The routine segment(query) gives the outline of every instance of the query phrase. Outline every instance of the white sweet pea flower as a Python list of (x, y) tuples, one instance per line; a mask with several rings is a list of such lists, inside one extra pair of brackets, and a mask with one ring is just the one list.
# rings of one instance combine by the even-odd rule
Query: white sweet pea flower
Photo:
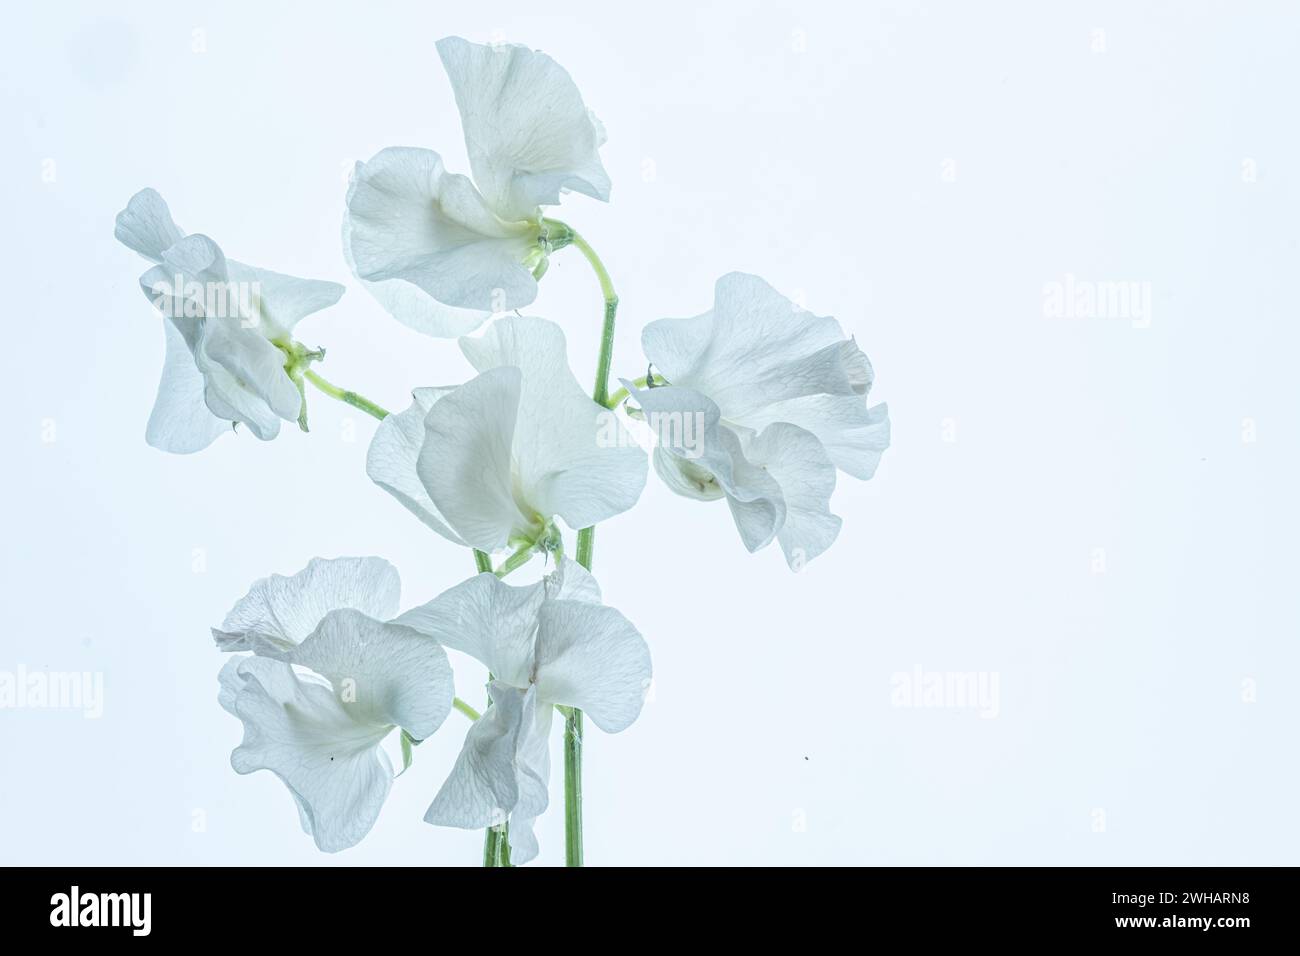
[(475, 330), (492, 313), (518, 309), (533, 302), (549, 253), (570, 241), (564, 229), (543, 219), (542, 206), (558, 204), (562, 191), (576, 191), (607, 202), (611, 184), (597, 153), (605, 138), (603, 128), (588, 110), (568, 73), (547, 55), (516, 45), (478, 45), (452, 36), (436, 44), (450, 79), (461, 116), (473, 179), (446, 170), (439, 153), (419, 148), (389, 148), (356, 165), (347, 196), (343, 237), (345, 256), (357, 276), (393, 316), (420, 332), (450, 338)]
[(428, 636), (395, 621), (400, 588), (396, 569), (379, 558), (314, 559), (292, 578), (277, 575), (258, 581), (213, 633), (221, 650), (252, 650), (256, 656), (233, 656), (221, 670), (219, 703), (244, 723), (244, 742), (231, 754), (232, 767), (242, 775), (266, 768), (281, 778), (295, 799), (303, 828), (323, 851), (333, 852), (356, 845), (371, 829), (390, 788), (395, 772), (380, 743), (397, 726), (418, 741), (434, 734), (451, 709), (454, 691), (451, 669), (442, 648)]
[(453, 541), (489, 552), (532, 544), (549, 550), (557, 516), (574, 530), (588, 527), (633, 507), (645, 485), (646, 456), (613, 413), (591, 400), (568, 368), (564, 331), (546, 319), (512, 316), (496, 320), (481, 337), (460, 339), (462, 351), (480, 375), (460, 387), (417, 389), (411, 407), (380, 422), (367, 458), (367, 474), (431, 528)]
[(525, 587), (509, 586), (489, 572), (470, 579), (395, 620), (481, 661), (494, 677), (489, 689), (492, 705), (472, 727), (453, 770), (429, 807), (424, 820), (437, 825), (473, 829), (508, 823), (512, 862), (524, 864), (536, 856), (538, 848), (531, 824), (548, 806), (549, 760), (548, 738), (555, 705), (579, 708), (604, 732), (616, 733), (629, 727), (639, 715), (651, 677), (650, 653), (644, 639), (618, 611), (600, 604), (600, 592), (593, 578), (577, 564), (562, 557), (557, 570), (538, 583)]
[(200, 234), (186, 235), (173, 221), (166, 204), (157, 192), (148, 188), (136, 194), (116, 219), (115, 235), (121, 242), (155, 264), (139, 280), (146, 297), (163, 312), (166, 348), (162, 378), (145, 434), (149, 445), (173, 453), (192, 453), (205, 448), (235, 423), (243, 423), (262, 441), (277, 437), (281, 420), (299, 421), (304, 407), (300, 384), (291, 373), (295, 363), (313, 359), (291, 336), (299, 319), (337, 302), (345, 289), (336, 283), (302, 279), (244, 265), (226, 258), (215, 242)]
[(841, 522), (828, 508), (838, 469), (860, 479), (870, 479), (890, 439), (887, 406), (866, 406), (873, 375), (869, 360), (831, 317), (818, 317), (796, 306), (758, 277), (734, 272), (716, 282), (714, 309), (695, 318), (652, 321), (642, 332), (643, 350), (667, 385), (639, 389), (625, 382), (658, 439), (654, 455), (655, 469), (675, 493), (701, 500), (727, 499), (744, 544), (752, 553), (777, 539), (792, 569), (824, 552), (836, 538)]

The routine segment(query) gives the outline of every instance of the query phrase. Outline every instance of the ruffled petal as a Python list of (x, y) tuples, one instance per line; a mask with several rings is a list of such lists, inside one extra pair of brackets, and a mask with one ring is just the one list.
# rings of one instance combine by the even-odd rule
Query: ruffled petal
[[(384, 149), (368, 162), (357, 164), (347, 195), (347, 224), (344, 235), (349, 257), (360, 279), (374, 284), (399, 280), (410, 283), (435, 300), (448, 306), (480, 312), (507, 311), (525, 306), (535, 299), (537, 285), (525, 261), (538, 247), (538, 225), (533, 222), (505, 222), (494, 213), (468, 178), (446, 172), (440, 157), (430, 150), (403, 147)], [(429, 326), (429, 315), (395, 315), (416, 327)], [(411, 303), (391, 299), (385, 305)]]
[(299, 321), (307, 316), (337, 303), (346, 289), (338, 283), (296, 277), (250, 266), (228, 259), (230, 282), (243, 284), (248, 291), (247, 296), (241, 295), (240, 301), (250, 300), (253, 307), (252, 314), (244, 317), (246, 325), (268, 339), (288, 339)]
[[(375, 282), (357, 279), (388, 313), (409, 327), (424, 334), (441, 338), (453, 338), (474, 331), (492, 315), (489, 311), (458, 308), (441, 303), (422, 289), (403, 279), (393, 279)], [(345, 216), (343, 228), (343, 243), (344, 257), (351, 273), (360, 276), (352, 252), (352, 225), (350, 217)]]
[(836, 467), (853, 477), (865, 480), (873, 476), (883, 453), (890, 445), (890, 426), (887, 404), (867, 407), (861, 398), (836, 396), (813, 396), (778, 403), (761, 410), (750, 418), (751, 426), (760, 429), (773, 422), (786, 422), (794, 424), (815, 435), (822, 444)]
[(464, 652), (486, 666), (499, 682), (524, 688), (530, 683), (534, 666), (538, 613), (545, 595), (544, 585), (540, 583), (520, 587), (507, 584), (486, 571), (449, 589), (428, 603), (403, 613), (393, 622), (421, 632), (443, 646)]
[(515, 756), (521, 725), (523, 690), (495, 682), (488, 688), (493, 704), (471, 727), (453, 769), (433, 800), (424, 817), (426, 823), (470, 829), (502, 825), (518, 800), (518, 784), (515, 769)]
[(424, 819), (431, 824), (473, 829), (509, 823), (513, 864), (524, 864), (536, 856), (537, 846), (531, 824), (548, 806), (549, 758), (548, 738), (553, 714), (552, 706), (540, 704), (535, 687), (517, 688), (496, 681), (488, 688), (493, 703), (468, 732), (465, 744), (449, 776), (430, 805)]
[(412, 392), (412, 405), (400, 413), (387, 415), (380, 423), (369, 446), (366, 465), (367, 475), (378, 485), (391, 494), (428, 527), (457, 544), (465, 544), (446, 524), (420, 479), (417, 469), (418, 458), (426, 437), (425, 420), (429, 411), (438, 400), (452, 392), (454, 388), (418, 388)]
[(593, 117), (568, 73), (548, 55), (516, 45), (479, 45), (457, 37), (440, 39), (437, 47), (452, 84), (461, 117), (473, 176), (490, 204), (506, 220), (534, 216), (538, 206), (557, 204), (563, 190), (571, 190), (608, 202), (611, 183), (597, 152), (605, 138), (603, 128)]
[(203, 326), (196, 362), (207, 383), (205, 398), (210, 409), (220, 417), (244, 423), (260, 440), (270, 440), (278, 435), (281, 420), (295, 421), (301, 412), (302, 394), (284, 369), (285, 354), (256, 331), (242, 327), (236, 319), (208, 319)]
[(223, 420), (245, 423), (259, 439), (268, 440), (278, 436), (281, 419), (296, 420), (301, 408), (301, 393), (284, 370), (285, 354), (264, 337), (243, 313), (239, 287), (231, 284), (229, 266), (220, 247), (207, 236), (195, 233), (177, 241), (163, 252), (162, 263), (147, 271), (141, 279), (142, 289), (164, 316), (172, 318), (188, 344), (205, 385), (204, 400), (212, 414)]
[(796, 570), (825, 551), (834, 541), (840, 531), (841, 519), (830, 512), (829, 503), (836, 484), (836, 469), (822, 445), (814, 435), (792, 424), (778, 422), (768, 426), (745, 446), (746, 457), (754, 464), (765, 469), (780, 486), (786, 509), (785, 519), (777, 535), (779, 543), (790, 567)]
[(222, 250), (211, 238), (201, 234), (193, 234), (180, 239), (162, 251), (160, 264), (146, 271), (139, 281), (145, 294), (165, 316), (179, 318), (202, 318), (212, 311), (208, 298), (208, 290), (228, 282), (228, 266)]
[(418, 741), (433, 735), (451, 710), (454, 693), (452, 672), (443, 649), (431, 638), (408, 626), (376, 620), (355, 609), (346, 608), (329, 611), (314, 631), (284, 657), (289, 663), (306, 667), (330, 680), (343, 707), (360, 723), (401, 727)]
[(378, 620), (388, 620), (397, 614), (400, 597), (400, 579), (396, 568), (385, 560), (375, 557), (344, 557), (333, 559), (313, 558), (303, 570), (291, 576), (274, 575), (258, 580), (227, 614), (220, 629), (214, 629), (213, 634), (220, 649), (227, 651), (249, 650), (280, 657), (310, 635), (331, 610), (351, 608)]
[(533, 511), (545, 518), (559, 516), (573, 530), (588, 527), (633, 507), (643, 490), (647, 471), (646, 456), (614, 412), (601, 407), (588, 396), (568, 366), (564, 333), (557, 324), (541, 318), (510, 316), (496, 320), (481, 337), (460, 339), (462, 351), (478, 371), (516, 367), (522, 372), (518, 417), (512, 445), (520, 497)]
[(379, 744), (391, 728), (358, 722), (327, 686), (298, 677), (289, 664), (260, 657), (239, 657), (230, 659), (221, 671), (219, 703), (244, 724), (244, 740), (231, 756), (232, 767), (242, 775), (266, 768), (280, 777), (295, 798), (303, 825), (322, 851), (335, 852), (355, 845), (371, 830), (391, 786), (393, 770)]
[(721, 422), (718, 406), (697, 390), (676, 386), (667, 386), (641, 390), (626, 381), (624, 385), (639, 404), (656, 439), (655, 467), (671, 490), (686, 497), (708, 500), (725, 497), (746, 548), (752, 552), (770, 544), (785, 521), (786, 508), (779, 484), (767, 471), (746, 459), (739, 435)]
[(533, 516), (524, 514), (516, 499), (512, 463), (512, 449), (520, 400), (520, 371), (515, 368), (501, 368), (487, 371), (434, 403), (425, 420), (426, 436), (417, 461), (418, 475), (435, 507), (458, 537), (473, 547), (490, 552), (502, 549), (517, 532), (532, 527)]
[(583, 710), (602, 731), (616, 733), (631, 725), (639, 715), (652, 675), (649, 647), (633, 625), (614, 608), (570, 600), (547, 601), (541, 608), (537, 647), (536, 685), (542, 701), (575, 707)]
[(831, 317), (818, 317), (796, 306), (757, 276), (734, 272), (716, 281), (714, 310), (692, 319), (669, 319), (649, 323), (641, 337), (646, 355), (669, 382), (698, 389), (716, 402), (726, 420), (749, 425), (749, 415), (775, 402), (815, 395), (866, 395), (873, 375), (865, 355)]
[(557, 568), (545, 578), (546, 596), (552, 600), (570, 600), (593, 604), (601, 604), (602, 596), (598, 583), (592, 574), (575, 561), (561, 554), (557, 559)]
[(166, 347), (163, 369), (156, 398), (146, 429), (146, 440), (149, 445), (164, 451), (179, 454), (194, 453), (207, 447), (220, 435), (230, 430), (232, 424), (213, 415), (204, 401), (205, 384), (183, 335), (172, 320), (164, 318), (162, 322), (165, 331)]
[(539, 848), (532, 823), (544, 813), (549, 805), (550, 750), (549, 739), (554, 713), (551, 703), (542, 699), (536, 686), (524, 691), (521, 720), (522, 730), (516, 742), (516, 770), (518, 782), (518, 799), (510, 815), (509, 838), (512, 864), (522, 865), (536, 858)]
[(115, 223), (115, 238), (145, 258), (156, 263), (162, 261), (164, 251), (185, 235), (172, 219), (168, 206), (157, 191), (147, 187), (135, 194), (129, 201), (126, 208), (117, 215)]

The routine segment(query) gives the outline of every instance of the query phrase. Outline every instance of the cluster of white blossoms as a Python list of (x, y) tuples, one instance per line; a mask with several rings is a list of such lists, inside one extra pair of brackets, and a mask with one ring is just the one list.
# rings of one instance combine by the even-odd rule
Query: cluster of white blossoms
[(637, 718), (652, 674), (648, 646), (632, 625), (614, 609), (603, 606), (595, 579), (577, 564), (561, 557), (556, 570), (531, 587), (511, 587), (489, 572), (476, 575), (424, 605), (398, 615), (400, 584), (396, 569), (380, 558), (313, 559), (304, 570), (290, 577), (275, 575), (257, 582), (212, 633), (220, 650), (253, 652), (231, 658), (220, 673), (220, 705), (244, 722), (245, 739), (232, 755), (234, 769), (243, 774), (266, 768), (278, 774), (295, 798), (303, 827), (323, 851), (337, 851), (354, 845), (372, 828), (392, 784), (394, 770), (380, 743), (397, 727), (417, 743), (437, 732), (454, 704), (454, 679), (443, 647), (460, 650), (489, 667), (491, 708), (474, 722), (452, 773), (432, 801), (425, 820), (442, 825), (474, 829), (507, 824), (515, 863), (528, 862), (538, 850), (530, 825), (548, 806), (549, 734), (554, 706), (579, 707), (605, 732), (622, 731)]
[[(220, 673), (219, 702), (245, 726), (231, 763), (239, 773), (272, 770), (291, 791), (304, 828), (325, 852), (352, 847), (371, 830), (395, 778), (384, 740), (398, 730), (403, 761), (457, 709), (471, 721), (460, 756), (428, 807), (426, 822), (499, 833), (516, 864), (537, 856), (532, 823), (549, 805), (549, 744), (555, 710), (616, 734), (636, 721), (652, 677), (648, 646), (626, 617), (604, 605), (590, 568), (591, 527), (634, 506), (647, 480), (647, 455), (619, 418), (698, 420), (699, 433), (661, 428), (653, 455), (656, 471), (674, 493), (699, 500), (726, 499), (745, 548), (753, 552), (776, 541), (795, 570), (830, 547), (841, 525), (828, 506), (838, 471), (870, 479), (890, 438), (886, 407), (866, 404), (873, 374), (867, 358), (836, 321), (801, 310), (757, 277), (734, 273), (717, 280), (712, 310), (691, 319), (663, 319), (646, 326), (641, 341), (652, 371), (610, 399), (605, 395), (616, 298), (602, 264), (574, 229), (543, 214), (572, 191), (607, 202), (611, 185), (598, 154), (606, 135), (565, 70), (542, 52), (448, 38), (436, 44), (460, 109), (472, 178), (447, 171), (437, 152), (393, 147), (356, 166), (346, 197), (343, 254), (353, 273), (394, 318), (432, 336), (455, 338), (476, 375), (458, 386), (415, 388), (409, 408), (393, 414), (320, 378), (311, 367), (325, 356), (293, 338), (299, 320), (339, 300), (343, 286), (278, 274), (229, 261), (211, 238), (181, 231), (156, 191), (140, 191), (117, 218), (116, 237), (153, 264), (139, 280), (146, 296), (164, 314), (165, 366), (145, 439), (165, 452), (195, 453), (241, 422), (262, 441), (276, 437), (282, 420), (307, 428), (305, 382), (380, 418), (365, 461), (368, 475), (431, 530), (474, 552), (480, 573), (401, 614), (398, 571), (380, 557), (314, 559), (298, 574), (260, 579), (212, 632), (219, 649), (232, 654)], [(595, 265), (607, 302), (599, 386), (588, 396), (570, 370), (561, 326), (516, 312), (532, 303), (552, 253), (573, 244)], [(484, 664), (490, 676), (482, 712), (458, 698), (446, 647)], [(540, 553), (555, 564), (536, 584), (511, 586), (500, 579)], [(578, 532), (577, 562), (566, 555), (565, 532)], [(493, 572), (490, 554), (509, 552)]]

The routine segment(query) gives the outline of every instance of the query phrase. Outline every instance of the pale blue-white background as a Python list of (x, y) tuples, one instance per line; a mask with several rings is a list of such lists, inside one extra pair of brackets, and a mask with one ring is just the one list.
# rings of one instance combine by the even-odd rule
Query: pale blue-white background
[[(615, 374), (644, 374), (637, 333), (649, 319), (703, 312), (721, 273), (746, 269), (844, 324), (873, 359), (895, 439), (872, 483), (842, 477), (834, 502), (846, 525), (833, 550), (795, 576), (775, 550), (746, 555), (725, 509), (674, 498), (652, 476), (639, 508), (599, 529), (596, 564), (606, 595), (652, 643), (657, 688), (639, 723), (617, 738), (590, 732), (586, 786), (590, 863), (1295, 863), (1297, 858), (1297, 408), (1300, 30), (1287, 3), (668, 3), (575, 3), (369, 4), (48, 3), (12, 10), (0, 44), (5, 289), (2, 668), (102, 671), (106, 687), (102, 720), (62, 711), (0, 711), (0, 863), (475, 863), (482, 837), (419, 821), (460, 746), (465, 723), (455, 713), (398, 782), (377, 826), (360, 848), (325, 858), (299, 830), (290, 797), (269, 773), (240, 778), (227, 766), (240, 726), (215, 703), (219, 658), (206, 632), (258, 576), (297, 571), (312, 555), (382, 554), (400, 567), (408, 607), (470, 574), (471, 556), (427, 531), (363, 475), (372, 420), (313, 394), (313, 431), (262, 444), (243, 433), (192, 457), (167, 457), (142, 441), (163, 351), (158, 321), (135, 285), (144, 263), (112, 240), (113, 216), (141, 186), (159, 188), (184, 228), (209, 234), (240, 261), (349, 285), (340, 305), (300, 325), (300, 338), (330, 351), (322, 373), (397, 409), (412, 386), (455, 383), (471, 373), (453, 343), (424, 338), (390, 320), (347, 273), (338, 242), (347, 167), (387, 145), (430, 146), (467, 171), (457, 112), (432, 44), (445, 34), (523, 42), (555, 55), (609, 128), (610, 205), (575, 196), (559, 211), (603, 252), (622, 296)], [(580, 379), (592, 376), (600, 306), (594, 279), (572, 250), (557, 255), (533, 310), (563, 324)], [(1045, 317), (1043, 287), (1065, 275), (1151, 283), (1151, 323)], [(1000, 715), (891, 707), (891, 674), (914, 669), (998, 673)], [(541, 820), (542, 864), (561, 860), (561, 814)], [(457, 659), (462, 695), (479, 700), (482, 672)]]

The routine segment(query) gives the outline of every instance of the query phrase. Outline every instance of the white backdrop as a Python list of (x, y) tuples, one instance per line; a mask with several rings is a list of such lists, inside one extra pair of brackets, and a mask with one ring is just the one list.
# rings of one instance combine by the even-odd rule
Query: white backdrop
[[(391, 320), (347, 272), (338, 242), (347, 167), (387, 145), (430, 146), (467, 172), (457, 111), (432, 43), (444, 34), (527, 43), (558, 58), (609, 130), (610, 205), (572, 196), (558, 214), (584, 232), (608, 262), (622, 299), (614, 374), (644, 374), (638, 334), (645, 321), (707, 310), (717, 275), (748, 270), (842, 323), (871, 357), (895, 437), (873, 482), (841, 478), (833, 504), (845, 527), (832, 551), (793, 575), (775, 548), (748, 556), (724, 507), (674, 498), (652, 475), (639, 508), (600, 527), (595, 564), (608, 601), (639, 625), (655, 654), (656, 690), (639, 723), (617, 738), (590, 731), (586, 778), (588, 859), (592, 864), (1296, 863), (1297, 600), (1296, 260), (1300, 210), (1300, 40), (1286, 3), (998, 4), (663, 3), (644, 7), (576, 1), (556, 6), (518, 3), (208, 4), (194, 2), (24, 5), (1, 36), (5, 280), (4, 605), (0, 668), (103, 673), (103, 717), (56, 709), (0, 709), (0, 861), (18, 863), (477, 863), (482, 834), (431, 828), (419, 819), (461, 745), (464, 723), (454, 714), (398, 782), (375, 830), (358, 848), (327, 858), (299, 830), (290, 796), (269, 772), (240, 778), (227, 765), (241, 728), (215, 701), (219, 656), (206, 632), (258, 576), (296, 571), (312, 556), (381, 554), (400, 567), (408, 607), (470, 575), (472, 558), (425, 529), (363, 474), (373, 421), (320, 395), (311, 396), (312, 431), (261, 444), (244, 432), (192, 457), (165, 456), (142, 441), (163, 354), (158, 322), (135, 283), (145, 264), (113, 239), (113, 216), (141, 186), (157, 187), (184, 228), (209, 234), (240, 261), (349, 286), (341, 304), (300, 324), (299, 338), (330, 351), (320, 372), (397, 410), (412, 386), (460, 382), (472, 374), (453, 342), (424, 338)], [(580, 381), (593, 371), (601, 306), (595, 282), (575, 249), (557, 253), (533, 310), (563, 324)], [(995, 676), (997, 709), (897, 707), (897, 673)], [(1132, 282), (1151, 295), (1145, 315), (1054, 317), (1047, 290), (1073, 276), (1077, 283)], [(555, 807), (539, 824), (543, 864), (562, 862), (562, 815)], [(461, 694), (479, 701), (482, 672), (455, 656)]]

